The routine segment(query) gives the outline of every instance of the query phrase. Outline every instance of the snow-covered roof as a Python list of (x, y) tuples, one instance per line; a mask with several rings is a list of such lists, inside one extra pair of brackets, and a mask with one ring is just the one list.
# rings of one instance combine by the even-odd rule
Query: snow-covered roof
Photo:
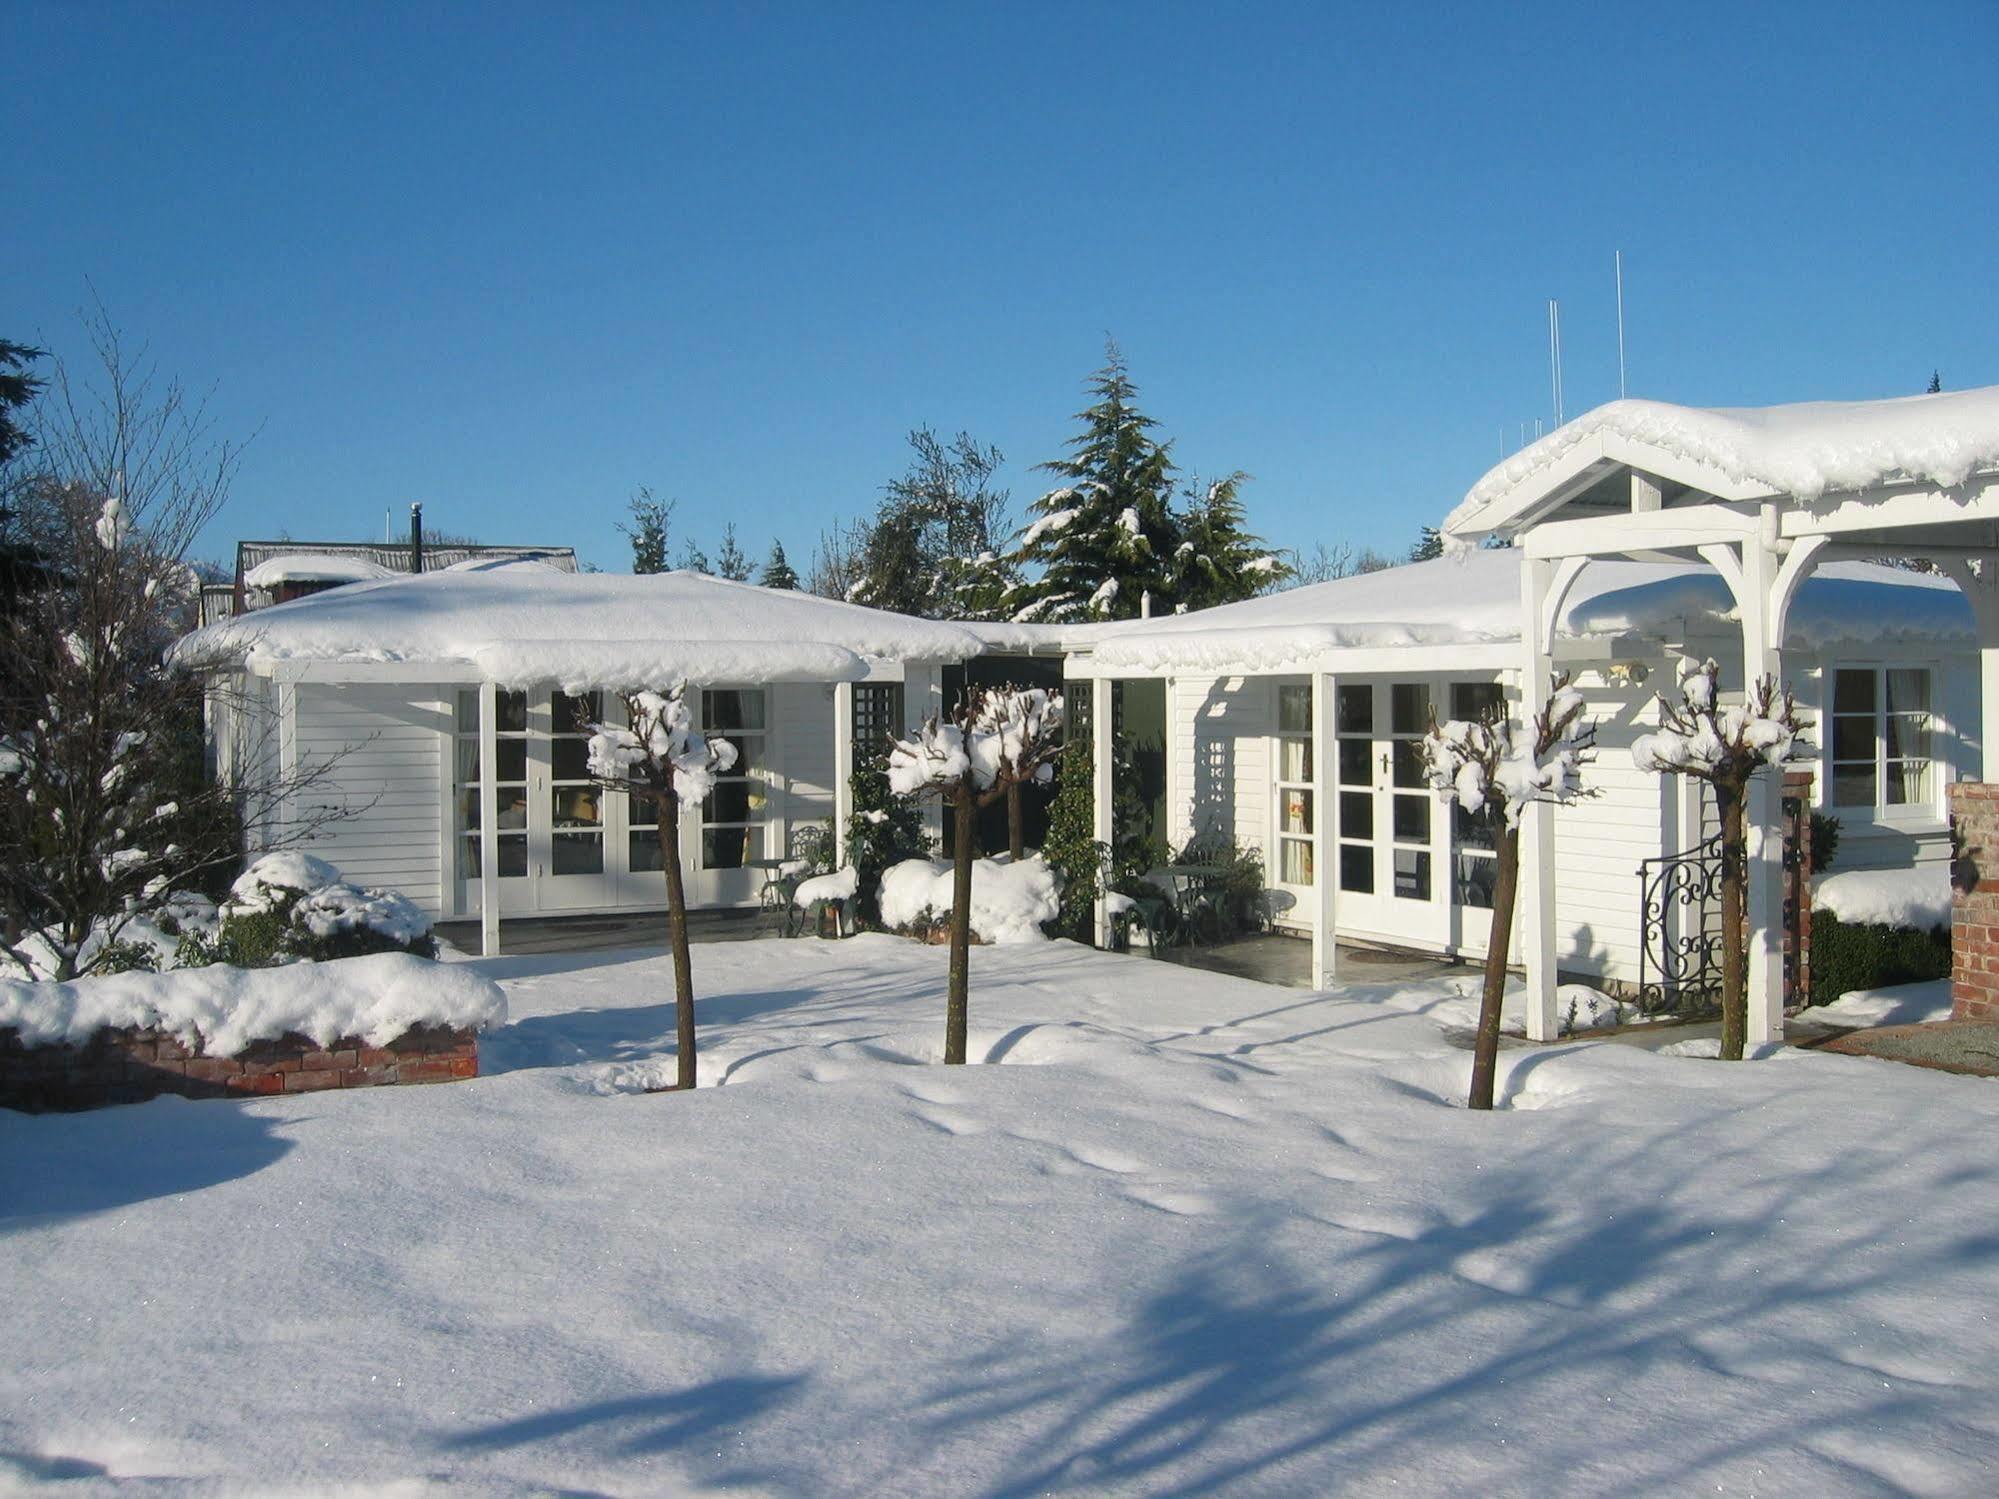
[(1759, 408), (1700, 409), (1647, 400), (1623, 399), (1596, 408), (1501, 462), (1478, 481), (1443, 523), (1449, 536), (1476, 536), (1504, 525), (1538, 498), (1537, 484), (1579, 449), (1594, 450), (1669, 478), (1686, 469), (1693, 487), (1706, 490), (1717, 477), (1741, 499), (1756, 494), (1789, 495), (1809, 504), (1829, 493), (1861, 491), (1889, 483), (1915, 480), (1946, 487), (1962, 484), (1974, 473), (1999, 468), (1999, 386), (1873, 401), (1800, 403)]
[[(1107, 627), (1094, 643), (1094, 661), (1103, 668), (1231, 672), (1297, 669), (1328, 650), (1505, 642), (1519, 639), (1522, 552), (1508, 548), (1470, 552), (1298, 588), (1204, 611)], [(1790, 613), (1790, 642), (1813, 648), (1831, 643), (1907, 639), (1976, 641), (1970, 607), (1950, 580), (1866, 563), (1833, 563), (1820, 568), (1802, 584)], [(1597, 560), (1580, 574), (1569, 596), (1560, 631), (1568, 636), (1639, 634), (1665, 636), (1734, 619), (1733, 601), (1721, 577), (1704, 565)]]
[(680, 681), (853, 680), (866, 675), (869, 661), (958, 660), (981, 653), (981, 639), (961, 626), (903, 616), (787, 590), (771, 590), (685, 571), (653, 575), (571, 574), (532, 564), (496, 563), (362, 583), (211, 624), (185, 637), (175, 648), (176, 662), (198, 668), (239, 664), (266, 668), (280, 662), (411, 663), (450, 666), (511, 687), (544, 685), (638, 690)]
[(249, 588), (269, 589), (285, 583), (308, 582), (344, 583), (387, 578), (396, 575), (391, 569), (363, 558), (330, 554), (306, 554), (290, 553), (270, 558), (245, 572), (243, 582)]

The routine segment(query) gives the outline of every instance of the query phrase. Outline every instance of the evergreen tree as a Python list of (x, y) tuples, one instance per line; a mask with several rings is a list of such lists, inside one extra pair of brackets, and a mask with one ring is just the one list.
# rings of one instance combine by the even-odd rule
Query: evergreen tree
[(738, 545), (734, 523), (725, 524), (723, 541), (716, 560), (715, 571), (717, 575), (729, 581), (746, 582), (750, 580), (753, 568), (751, 564)]
[(42, 357), (44, 350), (0, 339), (0, 466), (32, 444), (33, 436), (14, 421), (14, 413), (29, 406), (42, 388), (43, 381), (27, 373), (29, 364)]
[(1238, 471), (1207, 485), (1194, 476), (1185, 489), (1188, 505), (1179, 518), (1183, 537), (1174, 554), (1172, 603), (1177, 610), (1197, 610), (1250, 598), (1284, 583), (1292, 574), (1293, 567), (1264, 547), (1260, 538), (1246, 530), (1246, 519), (1237, 491), (1248, 476)]
[(1932, 394), (1941, 393), (1942, 389), (1940, 374), (1940, 370), (1933, 370), (1926, 392)]
[(852, 809), (847, 831), (847, 862), (857, 870), (856, 916), (860, 925), (880, 927), (879, 887), (882, 874), (893, 865), (930, 854), (930, 841), (920, 805), (891, 791), (885, 767), (885, 755), (878, 746), (856, 746), (855, 768), (850, 778)]
[(714, 570), (708, 556), (689, 538), (683, 542), (681, 552), (675, 563), (675, 569), (713, 575)]
[(1088, 384), (1097, 400), (1076, 416), (1085, 429), (1069, 443), (1072, 455), (1040, 466), (1062, 478), (1062, 484), (1032, 503), (1033, 520), (1024, 533), (1014, 561), (1039, 567), (1039, 575), (1010, 589), (1006, 611), (1014, 620), (1043, 621), (1138, 617), (1146, 593), (1163, 602), (1171, 587), (1170, 568), (1182, 537), (1170, 502), (1173, 467), (1167, 446), (1150, 436), (1155, 423), (1136, 408), (1136, 389), (1116, 344), (1107, 343), (1106, 364)]
[(879, 511), (858, 546), (861, 577), (852, 597), (871, 606), (924, 617), (995, 618), (1016, 575), (999, 553), (999, 540), (1009, 532), (1008, 493), (991, 483), (1003, 459), (998, 449), (961, 432), (947, 444), (926, 426), (908, 434), (914, 456), (905, 474), (887, 485)]
[(1411, 563), (1438, 559), (1444, 555), (1444, 548), (1439, 528), (1424, 526), (1421, 530), (1418, 542), (1412, 546), (1408, 559)]
[(795, 590), (799, 588), (798, 576), (789, 564), (781, 541), (774, 541), (769, 557), (758, 580), (761, 586), (774, 589)]
[(619, 530), (630, 539), (633, 554), (632, 573), (640, 575), (661, 573), (667, 570), (667, 546), (674, 500), (657, 500), (650, 489), (642, 487), (630, 502), (631, 525), (619, 525)]

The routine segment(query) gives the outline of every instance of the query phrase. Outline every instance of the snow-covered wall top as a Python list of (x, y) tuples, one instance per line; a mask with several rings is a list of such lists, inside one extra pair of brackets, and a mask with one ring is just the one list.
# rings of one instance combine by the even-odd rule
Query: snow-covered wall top
[(436, 963), (397, 952), (323, 962), (248, 970), (218, 965), (159, 974), (133, 972), (60, 983), (0, 982), (0, 1027), (15, 1028), (26, 1045), (87, 1042), (99, 1028), (142, 1027), (169, 1031), (191, 1046), (199, 1039), (208, 1055), (229, 1057), (255, 1042), (298, 1032), (323, 1045), (342, 1037), (359, 1036), (370, 1046), (384, 1046), (417, 1024), (482, 1029), (505, 1023), (506, 1002), (499, 987), (468, 964)]
[(1594, 437), (1613, 435), (1726, 476), (1737, 484), (1811, 502), (1830, 492), (1852, 492), (1897, 480), (1920, 480), (1946, 487), (1961, 484), (1974, 473), (1999, 467), (1999, 386), (1865, 402), (1814, 402), (1758, 408), (1700, 409), (1638, 399), (1617, 400), (1594, 409), (1503, 461), (1483, 476), (1443, 523), (1447, 535), (1475, 535), (1507, 520), (1505, 513), (1484, 514), (1490, 506), (1548, 470), (1575, 446)]
[[(1502, 549), (1476, 551), (1295, 589), (1201, 612), (1122, 626), (1095, 642), (1094, 658), (1099, 667), (1224, 673), (1292, 669), (1330, 650), (1513, 641), (1519, 638), (1521, 552)], [(1791, 611), (1789, 643), (1815, 649), (1832, 643), (1911, 639), (1976, 642), (1970, 606), (1949, 580), (1864, 563), (1834, 563), (1821, 568), (1802, 584)], [(1705, 565), (1596, 561), (1583, 570), (1569, 596), (1560, 632), (1572, 636), (1636, 633), (1665, 638), (1734, 620), (1734, 606), (1724, 581)]]
[(982, 640), (960, 626), (902, 616), (787, 590), (770, 590), (685, 571), (654, 575), (570, 574), (531, 564), (484, 564), (472, 568), (362, 583), (211, 624), (187, 636), (175, 648), (175, 661), (195, 668), (288, 661), (386, 662), (465, 665), (501, 685), (652, 689), (677, 681), (845, 680), (866, 675), (866, 660), (960, 660), (980, 653)]

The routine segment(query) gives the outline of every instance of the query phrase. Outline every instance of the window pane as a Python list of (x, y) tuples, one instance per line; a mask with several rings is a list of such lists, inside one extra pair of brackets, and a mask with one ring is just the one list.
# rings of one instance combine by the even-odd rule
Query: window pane
[(1370, 845), (1343, 845), (1340, 850), (1340, 889), (1358, 894), (1371, 894), (1374, 890), (1373, 851)]
[(742, 868), (748, 861), (763, 857), (763, 829), (759, 827), (743, 828), (708, 828), (703, 830), (703, 868), (712, 869)]
[(462, 738), (456, 741), (455, 760), (455, 782), (460, 786), (479, 780), (478, 740)]
[(1929, 671), (1922, 669), (1894, 669), (1887, 672), (1887, 712), (1892, 713), (1927, 712), (1930, 706), (1929, 691)]
[(501, 835), (498, 840), (498, 877), (503, 878), (520, 878), (526, 876), (528, 868), (527, 843), (525, 834)]
[(558, 738), (551, 742), (551, 768), (555, 780), (588, 780), (588, 741), (574, 738)]
[(1833, 779), (1833, 800), (1835, 805), (1869, 807), (1876, 805), (1874, 768), (1870, 765), (1862, 767), (1835, 767)]
[(1373, 729), (1373, 690), (1371, 686), (1336, 686), (1336, 720), (1338, 730), (1343, 733), (1371, 733)]
[(745, 823), (754, 819), (750, 796), (751, 783), (738, 780), (718, 781), (703, 803), (703, 823)]
[(1921, 806), (1931, 803), (1931, 767), (1928, 761), (1912, 760), (1889, 765), (1887, 776), (1887, 802), (1891, 805)]
[(1857, 712), (1872, 713), (1875, 708), (1875, 689), (1876, 673), (1871, 669), (1836, 671), (1833, 708), (1836, 713)]
[(1453, 895), (1458, 906), (1477, 909), (1492, 909), (1497, 870), (1496, 859), (1461, 852), (1456, 856)]
[(477, 831), (481, 826), (480, 812), (482, 801), (478, 788), (469, 788), (460, 791), (457, 795), (458, 826), (462, 830)]
[(648, 829), (642, 832), (636, 831), (629, 834), (628, 867), (635, 872), (657, 872), (663, 870), (663, 858), (655, 830)]
[(600, 874), (603, 868), (603, 840), (599, 834), (556, 833), (552, 841), (552, 868), (555, 875)]
[(466, 733), (477, 733), (479, 726), (479, 691), (475, 689), (460, 689), (456, 695), (456, 720), (458, 731)]
[(1341, 740), (1339, 744), (1339, 767), (1338, 780), (1345, 785), (1372, 785), (1372, 740)]
[(1339, 799), (1340, 835), (1347, 838), (1370, 839), (1373, 835), (1373, 796), (1369, 793), (1342, 792)]
[(1886, 721), (1887, 755), (1893, 758), (1929, 758), (1931, 754), (1931, 723), (1926, 713), (1890, 716)]
[(737, 729), (760, 730), (764, 728), (764, 694), (759, 690), (706, 690), (703, 695), (703, 725), (711, 731)]
[(1427, 785), (1426, 765), (1420, 738), (1393, 741), (1394, 786), (1404, 788), (1423, 787)]
[(496, 711), (498, 732), (525, 732), (527, 728), (527, 710), (526, 695), (524, 691), (496, 693)]
[(1391, 689), (1391, 729), (1396, 734), (1414, 735), (1426, 732), (1429, 718), (1430, 696), (1428, 685), (1420, 683), (1395, 683)]
[(1313, 778), (1310, 740), (1287, 738), (1279, 740), (1279, 780), (1289, 782), (1310, 782)]
[(1283, 685), (1278, 688), (1279, 730), (1288, 733), (1308, 733), (1311, 728), (1311, 691), (1310, 686)]
[(503, 831), (525, 829), (528, 822), (528, 806), (525, 788), (500, 787), (497, 792), (498, 804), (497, 828)]
[(1872, 761), (1875, 753), (1875, 720), (1871, 717), (1850, 717), (1838, 716), (1833, 719), (1833, 756), (1835, 760), (1858, 761)]
[(1280, 883), (1298, 886), (1310, 886), (1313, 882), (1313, 845), (1308, 841), (1296, 839), (1280, 840)]
[(1497, 683), (1461, 683), (1451, 684), (1451, 718), (1475, 722), (1488, 711), (1496, 713), (1504, 707), (1503, 687)]
[(740, 777), (763, 765), (766, 759), (764, 736), (737, 732), (722, 737), (735, 748), (737, 758), (727, 774)]
[(1310, 834), (1313, 830), (1312, 813), (1313, 794), (1310, 790), (1294, 789), (1282, 793), (1280, 820), (1280, 831), (1287, 833)]
[(459, 860), (459, 876), (464, 879), (478, 879), (481, 869), (481, 841), (477, 836), (460, 838), (458, 842)]
[(559, 692), (553, 695), (552, 732), (556, 734), (589, 733), (592, 725), (602, 720), (602, 694), (595, 692), (574, 696)]
[(651, 828), (656, 827), (658, 822), (658, 804), (648, 797), (631, 797), (627, 796), (627, 821), (629, 826)]
[(1429, 842), (1431, 830), (1431, 799), (1426, 796), (1399, 796), (1393, 797), (1393, 836), (1397, 842), (1424, 843)]
[(558, 787), (551, 790), (551, 806), (553, 825), (558, 828), (571, 827), (592, 827), (600, 824), (601, 816), (596, 787)]
[(1394, 894), (1397, 899), (1429, 900), (1431, 885), (1431, 856), (1427, 851), (1421, 852), (1397, 848), (1393, 853), (1394, 865)]
[(524, 739), (500, 739), (496, 744), (496, 756), (497, 778), (500, 782), (522, 782), (526, 781), (527, 745)]
[(1453, 835), (1460, 848), (1492, 850), (1496, 847), (1497, 835), (1492, 823), (1482, 814), (1473, 817), (1460, 803), (1453, 803)]

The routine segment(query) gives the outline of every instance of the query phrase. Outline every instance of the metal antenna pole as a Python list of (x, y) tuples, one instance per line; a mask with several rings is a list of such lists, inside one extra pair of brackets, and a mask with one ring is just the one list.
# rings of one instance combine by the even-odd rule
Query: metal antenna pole
[(1627, 397), (1624, 314), (1621, 250), (1616, 250), (1615, 255), (1618, 352), (1620, 384), (1620, 400)]

